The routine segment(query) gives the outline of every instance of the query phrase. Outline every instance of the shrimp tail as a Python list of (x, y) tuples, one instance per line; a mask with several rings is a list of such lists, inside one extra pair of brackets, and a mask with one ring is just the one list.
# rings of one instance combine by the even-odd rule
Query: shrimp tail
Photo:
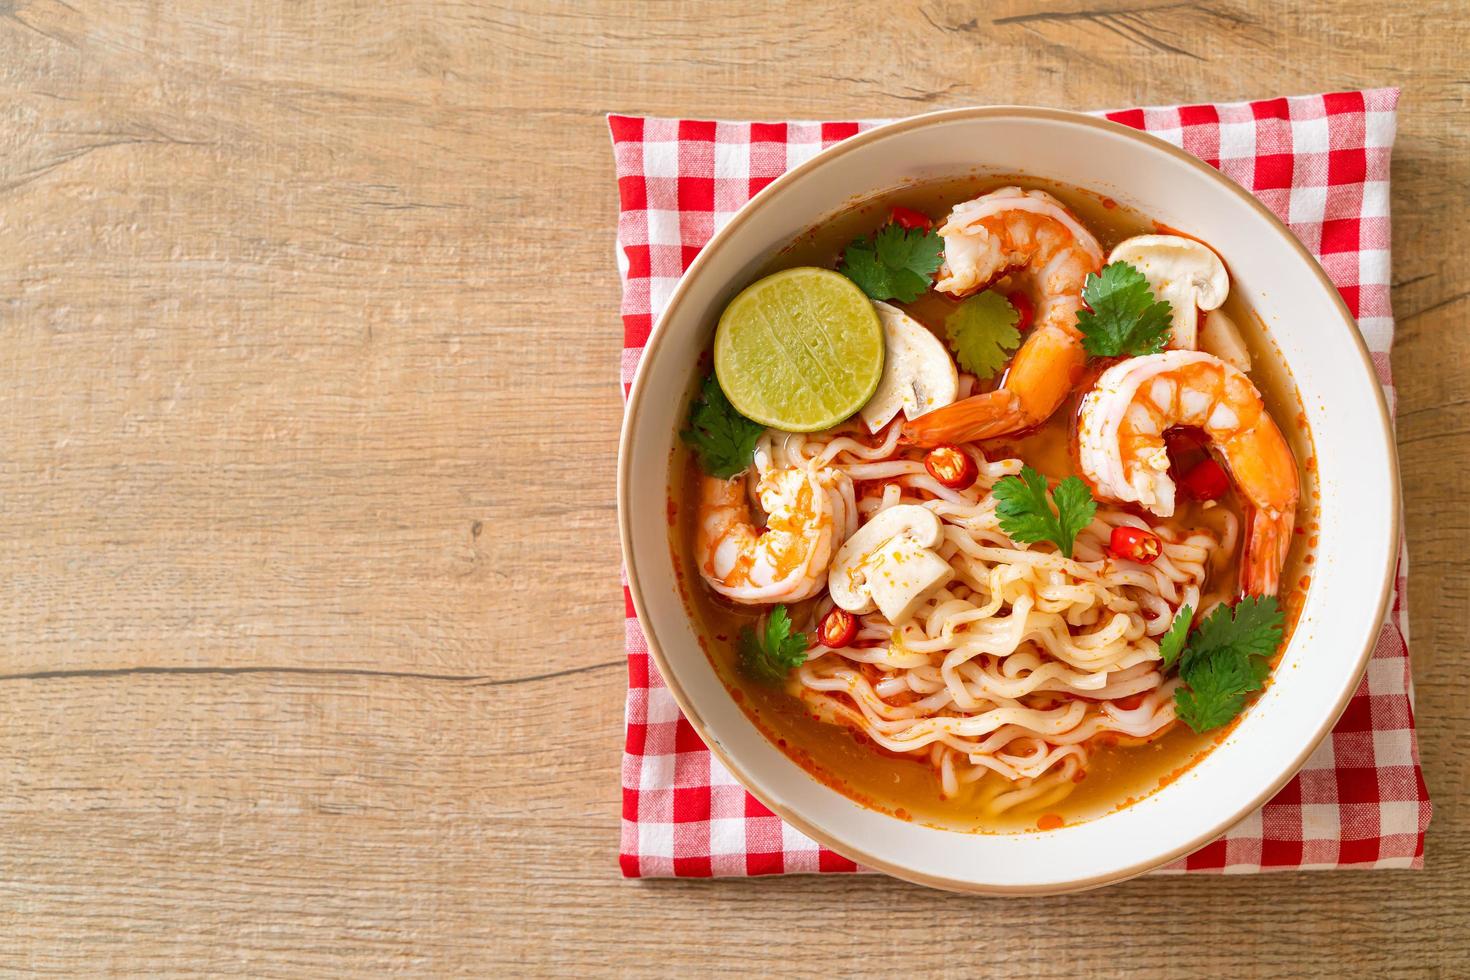
[(1281, 573), (1291, 544), (1294, 525), (1294, 512), (1290, 511), (1274, 516), (1261, 508), (1252, 508), (1247, 518), (1246, 543), (1240, 569), (1240, 585), (1242, 594), (1257, 596), (1273, 596), (1278, 593)]
[(903, 423), (903, 438), (907, 443), (928, 448), (944, 443), (966, 443), (1006, 435), (1035, 424), (1026, 417), (1020, 398), (1011, 390), (1002, 388), (969, 397)]

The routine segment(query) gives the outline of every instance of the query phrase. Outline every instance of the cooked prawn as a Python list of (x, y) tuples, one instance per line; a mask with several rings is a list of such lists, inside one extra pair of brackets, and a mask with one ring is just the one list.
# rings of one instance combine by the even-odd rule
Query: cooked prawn
[(1075, 386), (1087, 361), (1076, 322), (1087, 275), (1100, 271), (1105, 256), (1095, 237), (1056, 199), (1043, 191), (1007, 187), (956, 206), (938, 232), (944, 239), (944, 261), (936, 289), (960, 297), (980, 290), (1010, 274), (1034, 302), (1037, 325), (1016, 353), (999, 388), (954, 403), (905, 423), (904, 433), (909, 441), (924, 446), (991, 438), (1031, 428), (1047, 420)]
[(695, 543), (697, 564), (704, 580), (718, 593), (737, 602), (750, 604), (795, 602), (812, 596), (826, 586), (828, 565), (857, 519), (851, 480), (841, 471), (812, 462), (803, 467), (760, 467), (757, 494), (767, 517), (764, 528), (752, 520), (745, 473), (730, 480), (702, 476), (699, 517)]
[(1242, 592), (1253, 595), (1275, 595), (1291, 539), (1300, 487), (1296, 461), (1281, 432), (1266, 410), (1260, 393), (1245, 374), (1215, 356), (1198, 351), (1176, 350), (1124, 360), (1104, 372), (1083, 400), (1077, 430), (1078, 459), (1083, 473), (1100, 494), (1125, 502), (1135, 502), (1163, 518), (1174, 515), (1176, 487), (1169, 474), (1164, 432), (1175, 425), (1201, 428), (1227, 464), (1235, 484), (1249, 505), (1240, 576)]

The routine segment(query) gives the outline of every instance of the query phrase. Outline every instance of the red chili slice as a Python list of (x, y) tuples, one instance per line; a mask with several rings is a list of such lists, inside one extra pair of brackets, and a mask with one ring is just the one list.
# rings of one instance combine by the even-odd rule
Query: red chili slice
[(1034, 319), (1034, 305), (1028, 295), (1022, 291), (1016, 290), (1005, 296), (1018, 314), (1018, 320), (1015, 328), (1022, 333), (1031, 325)]
[(833, 607), (821, 620), (818, 627), (818, 636), (821, 643), (827, 647), (836, 649), (848, 646), (855, 638), (858, 626), (856, 616), (838, 607)]
[(1223, 467), (1213, 459), (1205, 459), (1186, 472), (1180, 482), (1185, 492), (1196, 499), (1204, 501), (1216, 500), (1224, 496), (1229, 490), (1229, 479)]
[(1109, 549), (1116, 557), (1145, 564), (1149, 564), (1155, 561), (1161, 553), (1162, 547), (1160, 538), (1151, 531), (1130, 526), (1118, 526), (1113, 529), (1110, 539)]
[(929, 230), (933, 223), (931, 218), (919, 211), (901, 206), (893, 206), (891, 213), (891, 220), (907, 230), (918, 229)]
[(978, 477), (978, 469), (972, 457), (956, 446), (947, 444), (938, 446), (927, 453), (924, 459), (925, 468), (934, 479), (948, 488), (956, 490), (964, 490), (973, 485)]

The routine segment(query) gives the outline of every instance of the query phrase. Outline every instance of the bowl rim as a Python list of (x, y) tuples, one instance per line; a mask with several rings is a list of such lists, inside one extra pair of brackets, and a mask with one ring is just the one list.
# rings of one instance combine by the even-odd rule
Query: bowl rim
[(646, 393), (645, 368), (667, 332), (666, 326), (688, 292), (688, 284), (729, 237), (768, 199), (790, 184), (839, 156), (899, 132), (949, 122), (994, 118), (1029, 118), (1091, 127), (1141, 143), (1148, 149), (1170, 155), (1222, 187), (1268, 222), (1308, 265), (1331, 297), (1375, 390), (1377, 412), (1392, 471), (1388, 528), (1395, 546), (1402, 540), (1402, 505), (1397, 445), (1386, 397), (1358, 323), (1319, 261), (1275, 213), (1247, 190), (1199, 158), (1147, 132), (1089, 114), (1048, 107), (1002, 104), (933, 111), (885, 123), (847, 138), (784, 172), (738, 209), (712, 236), (682, 275), (648, 337), (625, 404), (618, 449), (617, 496), (621, 552), (631, 599), (651, 656), (676, 704), (709, 750), (751, 794), (783, 820), (813, 840), (863, 866), (909, 882), (948, 891), (989, 895), (1051, 895), (1077, 892), (1121, 882), (1146, 873), (1203, 847), (1277, 794), (1294, 777), (1337, 722), (1351, 700), (1376, 644), (1389, 608), (1401, 546), (1386, 548), (1378, 606), (1351, 671), (1355, 682), (1347, 685), (1320, 727), (1268, 788), (1225, 817), (1210, 821), (1205, 830), (1186, 843), (1113, 872), (1067, 882), (1063, 885), (999, 885), (918, 872), (879, 858), (833, 836), (767, 793), (708, 731), (705, 721), (687, 694), (661, 649), (642, 595), (632, 545), (631, 513), (632, 439), (640, 403)]

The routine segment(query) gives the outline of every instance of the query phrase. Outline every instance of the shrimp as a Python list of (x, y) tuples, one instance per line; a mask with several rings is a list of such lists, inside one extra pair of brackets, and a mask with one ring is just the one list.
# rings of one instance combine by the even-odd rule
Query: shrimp
[(936, 289), (959, 297), (976, 292), (1006, 275), (1015, 275), (1034, 302), (1037, 324), (1012, 360), (999, 388), (953, 403), (904, 424), (907, 441), (923, 446), (992, 438), (1028, 429), (1045, 422), (1077, 384), (1087, 360), (1075, 319), (1083, 304), (1081, 293), (1088, 275), (1100, 271), (1105, 256), (1095, 237), (1056, 199), (1043, 191), (1007, 187), (956, 206), (938, 232), (945, 239), (945, 257)]
[(764, 529), (752, 521), (745, 474), (729, 480), (703, 475), (695, 547), (699, 571), (713, 590), (734, 601), (747, 604), (795, 602), (811, 597), (826, 586), (829, 563), (856, 523), (856, 509), (851, 480), (840, 470), (811, 463), (803, 467), (761, 467), (757, 493), (767, 517)]
[(1228, 466), (1238, 490), (1249, 504), (1240, 575), (1241, 591), (1250, 595), (1275, 595), (1291, 539), (1300, 489), (1297, 463), (1281, 432), (1266, 410), (1260, 393), (1245, 374), (1215, 356), (1198, 351), (1175, 350), (1124, 360), (1105, 371), (1083, 399), (1076, 435), (1079, 465), (1098, 493), (1123, 502), (1135, 502), (1163, 518), (1174, 515), (1176, 486), (1168, 474), (1169, 461), (1163, 435), (1172, 426), (1190, 426), (1202, 429)]

